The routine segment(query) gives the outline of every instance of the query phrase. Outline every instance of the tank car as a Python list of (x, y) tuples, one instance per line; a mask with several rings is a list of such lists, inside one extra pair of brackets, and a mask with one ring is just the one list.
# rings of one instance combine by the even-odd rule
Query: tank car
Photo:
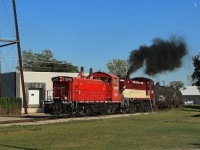
[(84, 76), (83, 68), (82, 67), (78, 77), (59, 76), (52, 78), (53, 86), (53, 100), (44, 102), (44, 113), (50, 113), (54, 115), (67, 114), (74, 115), (72, 114), (81, 115), (89, 115), (103, 113), (112, 113), (116, 112), (119, 108), (121, 103), (121, 96), (119, 92), (119, 78), (115, 75), (110, 73), (98, 72), (92, 73), (92, 69), (90, 69), (90, 76)]
[(171, 87), (162, 86), (158, 85), (156, 85), (154, 86), (155, 100), (156, 104), (156, 108), (161, 109), (171, 108), (180, 107), (182, 104), (182, 93), (178, 90)]

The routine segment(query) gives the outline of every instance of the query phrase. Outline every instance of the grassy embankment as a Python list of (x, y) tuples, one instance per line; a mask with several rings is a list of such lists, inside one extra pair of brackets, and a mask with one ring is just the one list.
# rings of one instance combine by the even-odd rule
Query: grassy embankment
[(73, 121), (64, 123), (34, 126), (23, 126), (1, 127), (0, 130), (0, 149), (6, 149), (10, 150), (17, 149), (23, 150), (27, 149), (34, 150), (59, 149), (88, 149), (103, 150), (101, 149), (109, 150), (118, 149), (122, 150), (133, 149), (194, 149), (200, 149), (200, 109), (185, 108), (181, 109), (161, 112), (156, 112), (145, 115), (124, 117), (122, 118), (105, 119), (82, 121)]

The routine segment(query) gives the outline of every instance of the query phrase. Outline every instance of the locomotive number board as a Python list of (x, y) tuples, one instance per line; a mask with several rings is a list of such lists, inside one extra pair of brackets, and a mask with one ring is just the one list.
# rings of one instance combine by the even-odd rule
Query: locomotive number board
[(58, 82), (63, 81), (72, 82), (73, 80), (73, 78), (71, 77), (56, 77), (52, 78), (53, 83), (54, 82)]
[(64, 81), (72, 82), (73, 80), (74, 79), (70, 77), (66, 77), (65, 76)]

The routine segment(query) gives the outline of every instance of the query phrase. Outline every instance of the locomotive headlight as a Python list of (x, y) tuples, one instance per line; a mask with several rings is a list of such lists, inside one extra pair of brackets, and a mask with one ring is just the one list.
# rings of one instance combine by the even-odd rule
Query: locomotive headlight
[(64, 99), (67, 100), (67, 96), (65, 96)]

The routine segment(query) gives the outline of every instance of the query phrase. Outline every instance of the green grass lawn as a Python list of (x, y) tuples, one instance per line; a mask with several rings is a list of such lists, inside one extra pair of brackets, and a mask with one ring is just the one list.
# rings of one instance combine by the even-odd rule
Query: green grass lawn
[(78, 149), (111, 150), (118, 149), (122, 150), (143, 149), (151, 149), (155, 150), (166, 149), (200, 149), (200, 109), (182, 108), (182, 109), (158, 112), (151, 113), (147, 115), (132, 116), (119, 118), (94, 120), (80, 121), (75, 121), (45, 125), (33, 126), (23, 126), (1, 127), (0, 130), (0, 149), (13, 150), (15, 149), (20, 150), (42, 150), (51, 149), (55, 150), (64, 149), (80, 150)]

